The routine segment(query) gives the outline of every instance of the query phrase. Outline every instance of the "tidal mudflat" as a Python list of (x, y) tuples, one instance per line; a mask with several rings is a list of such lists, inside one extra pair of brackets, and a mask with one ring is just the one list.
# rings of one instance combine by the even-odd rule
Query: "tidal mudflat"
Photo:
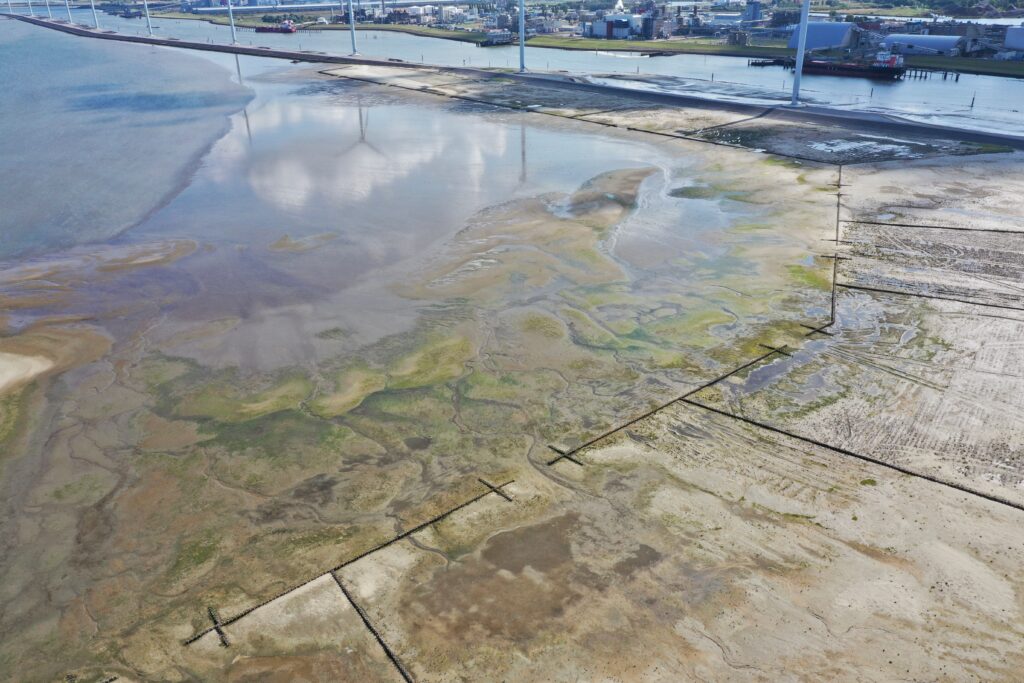
[[(222, 135), (173, 166), (174, 196), (120, 195), (141, 217), (117, 230), (70, 242), (42, 219), (32, 249), (11, 250), (0, 268), (0, 442), (4, 507), (0, 670), (18, 680), (297, 680), (572, 680), (1006, 678), (1021, 667), (1021, 510), (841, 455), (827, 447), (846, 447), (1009, 500), (1019, 499), (1020, 444), (1015, 299), (1020, 253), (1004, 243), (934, 246), (928, 273), (905, 265), (922, 240), (881, 234), (868, 221), (907, 224), (958, 211), (964, 226), (1014, 223), (1013, 184), (988, 192), (984, 184), (1021, 164), (1017, 156), (931, 146), (912, 164), (848, 167), (651, 134), (733, 125), (739, 118), (711, 110), (653, 108), (406, 69), (353, 67), (325, 72), (249, 59), (211, 62), (190, 56), (176, 67), (203, 73), (237, 96), (225, 112), (210, 113)], [(902, 302), (925, 278), (949, 279), (962, 302)], [(958, 186), (957, 202), (906, 191), (905, 174)], [(967, 434), (971, 447), (953, 453), (947, 433), (906, 427), (926, 411), (951, 434)], [(685, 393), (692, 396), (578, 451), (579, 445)], [(131, 119), (144, 84), (125, 81), (118, 115)], [(78, 173), (66, 181), (106, 201), (113, 189)], [(999, 395), (977, 400), (981, 378), (1002, 375)], [(43, 34), (66, 49), (89, 51), (88, 41)], [(132, 59), (137, 46), (113, 46), (110, 58)], [(779, 435), (732, 416), (785, 428), (796, 436)], [(157, 49), (152, 69), (182, 55)], [(986, 308), (946, 308), (1001, 302), (992, 322)], [(971, 422), (948, 422), (970, 404)]]

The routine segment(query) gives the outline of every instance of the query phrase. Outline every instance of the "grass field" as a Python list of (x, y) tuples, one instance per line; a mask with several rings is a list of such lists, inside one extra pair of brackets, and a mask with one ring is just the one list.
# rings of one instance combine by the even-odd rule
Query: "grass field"
[(795, 51), (782, 47), (758, 46), (733, 46), (702, 40), (678, 40), (658, 41), (610, 40), (552, 36), (538, 36), (528, 40), (528, 44), (533, 47), (604, 51), (627, 51), (651, 53), (707, 54), (716, 55), (750, 57), (773, 57), (792, 56)]
[[(643, 41), (633, 40), (609, 40), (544, 35), (528, 39), (530, 47), (579, 50), (714, 55), (759, 58), (792, 57), (796, 51), (780, 46), (733, 46), (705, 39)], [(973, 74), (1024, 78), (1024, 61), (1002, 61), (948, 57), (912, 56), (907, 58), (908, 66)], [(357, 30), (372, 30), (402, 32), (420, 36), (474, 43), (481, 43), (485, 38), (484, 32), (468, 31), (454, 31), (422, 26), (379, 24), (357, 24)], [(210, 17), (178, 12), (161, 12), (157, 16), (177, 19), (200, 20), (222, 25), (229, 24), (227, 17)], [(235, 26), (246, 27), (266, 26), (259, 16), (237, 16)], [(348, 30), (347, 24), (309, 25), (310, 30)]]
[(912, 18), (921, 18), (928, 17), (933, 12), (941, 13), (936, 10), (920, 7), (897, 7), (885, 8), (866, 6), (850, 6), (852, 7), (835, 8), (838, 15), (843, 16), (850, 14), (861, 16), (888, 16)]
[[(772, 58), (796, 55), (794, 50), (783, 47), (761, 46), (732, 46), (706, 41), (691, 40), (651, 41), (606, 40), (549, 36), (539, 36), (528, 41), (529, 46), (552, 48), (584, 50), (653, 52)], [(950, 71), (970, 74), (989, 75), (1024, 78), (1024, 62), (933, 56), (911, 56), (906, 58), (907, 65), (918, 68)]]
[(1002, 61), (986, 59), (976, 59), (934, 56), (911, 56), (906, 58), (907, 66), (930, 69), (954, 71), (970, 74), (989, 75), (1024, 78), (1024, 61)]

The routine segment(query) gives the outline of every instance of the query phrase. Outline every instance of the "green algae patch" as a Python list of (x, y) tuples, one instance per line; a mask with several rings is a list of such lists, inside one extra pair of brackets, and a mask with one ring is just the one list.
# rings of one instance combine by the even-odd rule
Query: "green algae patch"
[(107, 472), (104, 477), (99, 474), (87, 474), (54, 490), (52, 496), (55, 501), (78, 505), (87, 505), (94, 504), (116, 484), (115, 478)]
[(327, 438), (334, 425), (308, 417), (297, 411), (281, 411), (269, 415), (246, 421), (222, 422), (212, 429), (217, 436), (209, 444), (220, 446), (231, 452), (238, 453), (250, 452), (263, 454), (277, 460), (285, 460), (293, 458), (292, 454), (304, 448), (317, 445)]
[(325, 418), (336, 417), (347, 413), (362, 404), (367, 397), (387, 387), (387, 381), (384, 374), (364, 368), (353, 368), (340, 373), (335, 383), (336, 391), (319, 396), (310, 403), (310, 408), (315, 414)]
[(283, 544), (283, 549), (290, 551), (299, 552), (329, 546), (341, 545), (356, 533), (351, 526), (344, 526), (331, 526), (313, 529), (297, 533), (286, 540)]
[(617, 350), (626, 345), (620, 343), (617, 337), (600, 326), (590, 317), (581, 311), (568, 308), (563, 310), (563, 314), (569, 320), (571, 333), (574, 342), (578, 345), (594, 349), (605, 350)]
[(763, 164), (774, 166), (779, 166), (792, 169), (796, 169), (805, 168), (805, 164), (797, 160), (778, 156), (767, 156), (762, 159)]
[(727, 325), (735, 322), (735, 317), (719, 309), (706, 309), (660, 319), (649, 327), (650, 333), (660, 338), (668, 338), (676, 340), (684, 340), (688, 346), (705, 347), (718, 343), (718, 339), (712, 332), (713, 328), (720, 325)]
[(536, 334), (551, 339), (559, 339), (565, 336), (565, 332), (564, 327), (560, 321), (553, 317), (534, 313), (526, 316), (521, 323), (521, 327), (524, 332), (532, 334)]
[(814, 267), (790, 264), (786, 266), (786, 270), (793, 279), (803, 284), (819, 289), (827, 290), (831, 288), (832, 284), (831, 279), (831, 272), (820, 266)]
[(312, 391), (313, 385), (309, 380), (303, 377), (292, 377), (266, 390), (248, 396), (242, 395), (240, 390), (230, 385), (209, 385), (193, 396), (181, 402), (176, 412), (181, 417), (207, 417), (223, 422), (242, 422), (286, 410), (296, 409)]
[(467, 362), (473, 358), (474, 350), (469, 339), (464, 337), (455, 337), (433, 342), (424, 348), (400, 359), (389, 369), (388, 389), (400, 389), (420, 387), (448, 381), (457, 378), (463, 374)]
[(319, 339), (334, 341), (340, 341), (348, 338), (353, 334), (350, 330), (340, 327), (333, 327), (316, 333), (315, 337)]
[(153, 391), (197, 368), (192, 362), (156, 356), (144, 361), (136, 372), (148, 390)]
[(698, 186), (687, 186), (671, 189), (668, 194), (673, 197), (687, 199), (714, 199), (719, 197), (720, 193), (716, 188), (709, 186)]
[(179, 546), (173, 563), (168, 574), (173, 578), (178, 578), (206, 564), (215, 558), (219, 545), (219, 541), (212, 531), (207, 530), (193, 538), (182, 542)]
[(4, 446), (11, 441), (18, 430), (18, 427), (23, 410), (23, 396), (26, 392), (22, 390), (0, 397), (0, 446)]

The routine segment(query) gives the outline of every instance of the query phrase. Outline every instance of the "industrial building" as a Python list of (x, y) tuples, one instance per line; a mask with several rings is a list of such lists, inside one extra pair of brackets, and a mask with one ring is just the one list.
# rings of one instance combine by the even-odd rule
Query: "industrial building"
[(1020, 53), (1024, 53), (1024, 26), (1013, 26), (1007, 28), (1004, 44), (1004, 48), (1009, 51), (1015, 51)]
[[(813, 50), (845, 49), (855, 45), (855, 24), (845, 22), (808, 22), (807, 27), (806, 49)], [(793, 49), (797, 47), (799, 31), (794, 30), (789, 42), (789, 48)]]
[[(588, 37), (612, 39), (627, 39), (633, 37), (649, 38), (653, 36), (653, 19), (636, 14), (620, 13), (611, 13), (584, 25), (583, 34)], [(645, 23), (649, 24), (650, 30), (645, 32)]]
[(955, 56), (964, 52), (964, 44), (965, 40), (962, 36), (952, 35), (926, 35), (904, 34), (890, 34), (883, 39), (881, 44), (884, 49), (897, 53), (907, 55), (930, 55)]

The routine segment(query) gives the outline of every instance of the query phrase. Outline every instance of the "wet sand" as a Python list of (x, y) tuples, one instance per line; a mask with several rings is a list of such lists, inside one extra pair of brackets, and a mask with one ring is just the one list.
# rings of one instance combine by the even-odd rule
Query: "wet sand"
[(50, 360), (39, 356), (31, 356), (0, 352), (0, 396), (8, 390), (19, 387), (52, 368), (53, 364)]
[[(443, 81), (439, 74), (363, 68), (354, 83), (315, 73), (273, 77), (301, 89), (261, 99), (212, 150), (196, 182), (125, 240), (9, 265), (0, 276), (1, 295), (16, 304), (0, 352), (48, 358), (54, 367), (0, 402), (5, 504), (2, 665), (39, 681), (74, 673), (81, 680), (345, 679), (394, 680), (398, 673), (354, 605), (415, 680), (540, 680), (1013, 679), (1023, 627), (1018, 508), (963, 491), (974, 488), (1013, 502), (1020, 486), (1019, 315), (988, 304), (1014, 305), (1020, 255), (1011, 236), (994, 240), (876, 229), (863, 221), (985, 227), (1013, 223), (1018, 156), (929, 145), (912, 161), (838, 167), (645, 131), (692, 131), (708, 124), (706, 113), (625, 108), (609, 114), (577, 94), (571, 101), (498, 82)], [(417, 215), (396, 226), (364, 222), (359, 198), (415, 186), (426, 184)], [(321, 173), (350, 145), (366, 158), (391, 158), (339, 190), (347, 169)], [(279, 191), (235, 222), (222, 221), (216, 203), (276, 186)], [(687, 391), (694, 394), (562, 459), (547, 446), (570, 449)], [(472, 195), (451, 214), (427, 210), (453, 177)], [(843, 261), (830, 334), (807, 335), (830, 320), (837, 209)], [(436, 122), (434, 148), (408, 150), (408, 125)], [(921, 282), (942, 282), (964, 301), (915, 300), (935, 289)], [(811, 127), (796, 141), (804, 147), (837, 139)], [(391, 234), (419, 239), (411, 250), (385, 250)], [(949, 481), (954, 487), (888, 469), (887, 463)], [(862, 449), (880, 464), (844, 456), (837, 448)], [(560, 147), (552, 155), (527, 145), (528, 136)], [(455, 174), (475, 158), (478, 184)], [(480, 136), (443, 137), (447, 122)], [(536, 103), (541, 116), (507, 109)], [(229, 645), (212, 628), (210, 606)], [(957, 192), (926, 191), (929, 181)]]

